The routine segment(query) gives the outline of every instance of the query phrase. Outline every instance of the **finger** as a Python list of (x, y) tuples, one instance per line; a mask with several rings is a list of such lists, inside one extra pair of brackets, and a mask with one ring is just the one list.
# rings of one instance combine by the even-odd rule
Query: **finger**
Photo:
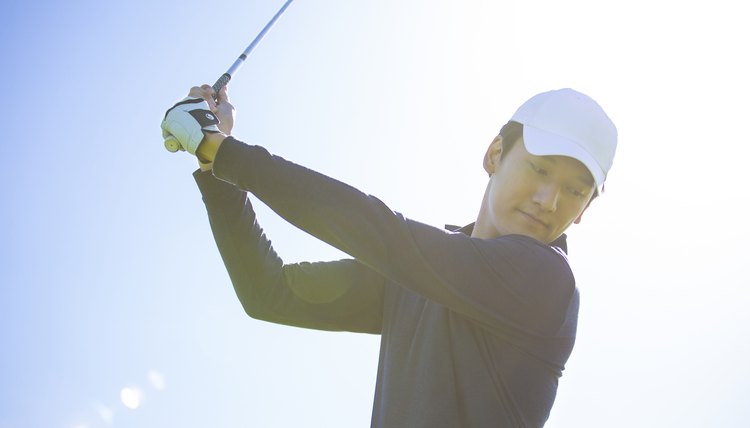
[(217, 106), (216, 101), (212, 98), (214, 97), (210, 97), (207, 99), (206, 100), (209, 106), (210, 111), (214, 113), (215, 115), (217, 112)]
[(196, 86), (195, 86), (191, 88), (187, 96), (199, 98), (203, 98), (202, 90), (200, 87)]
[(191, 88), (188, 95), (192, 97), (202, 98), (207, 101), (213, 98), (213, 88), (206, 84), (204, 84), (199, 87), (195, 86)]
[(228, 95), (228, 87), (229, 86), (225, 85), (219, 91), (217, 98), (217, 100), (219, 104), (224, 103), (229, 103), (230, 101)]
[(214, 91), (211, 86), (207, 84), (203, 84), (200, 88), (200, 95), (208, 104), (211, 111), (215, 113), (217, 109), (216, 102), (214, 98)]
[(201, 84), (201, 89), (206, 95), (211, 96), (212, 96), (214, 91), (213, 90), (212, 86), (211, 86), (207, 84), (203, 84), (202, 86)]

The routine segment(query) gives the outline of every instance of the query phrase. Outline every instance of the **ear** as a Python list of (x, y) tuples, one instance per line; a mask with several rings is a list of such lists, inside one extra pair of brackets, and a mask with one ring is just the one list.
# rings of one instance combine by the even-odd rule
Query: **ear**
[(583, 213), (586, 211), (584, 209), (584, 212), (583, 212), (575, 219), (573, 223), (576, 224), (580, 224), (580, 223), (582, 220)]
[(577, 218), (575, 219), (573, 223), (576, 224), (580, 224), (581, 220), (582, 222), (582, 217), (590, 205), (594, 198), (592, 198), (584, 208)]
[(486, 172), (491, 175), (495, 172), (497, 167), (499, 164), (502, 153), (503, 147), (502, 142), (502, 138), (499, 134), (493, 140), (489, 146), (484, 157), (483, 165)]

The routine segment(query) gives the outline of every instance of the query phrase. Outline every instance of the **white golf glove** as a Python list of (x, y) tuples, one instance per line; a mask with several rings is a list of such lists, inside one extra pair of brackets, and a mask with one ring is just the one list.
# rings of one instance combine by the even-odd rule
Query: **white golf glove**
[(204, 131), (211, 133), (220, 132), (218, 125), (220, 122), (217, 116), (211, 111), (207, 102), (203, 98), (187, 97), (167, 110), (161, 125), (163, 137), (167, 139), (171, 136), (177, 139), (181, 149), (194, 154), (204, 137)]

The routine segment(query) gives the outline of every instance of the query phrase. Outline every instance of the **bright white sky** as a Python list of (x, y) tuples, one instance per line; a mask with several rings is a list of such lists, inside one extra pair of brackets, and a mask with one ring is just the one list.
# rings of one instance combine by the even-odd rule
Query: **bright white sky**
[[(605, 196), (597, 200), (582, 224), (570, 230), (570, 252), (582, 298), (578, 342), (564, 374), (548, 427), (746, 427), (748, 421), (750, 284), (741, 266), (747, 261), (747, 177), (750, 70), (745, 59), (750, 32), (744, 10), (734, 1), (522, 1), (296, 0), (253, 54), (230, 87), (239, 116), (234, 135), (378, 196), (393, 209), (432, 225), (474, 221), (486, 180), (480, 164), (487, 145), (520, 103), (537, 92), (569, 86), (595, 97), (619, 126), (620, 144)], [(10, 2), (0, 15), (0, 51), (6, 95), (0, 109), (4, 129), (0, 242), (0, 428), (196, 427), (368, 427), (378, 354), (378, 337), (304, 331), (253, 321), (242, 314), (214, 244), (200, 197), (192, 179), (193, 158), (164, 151), (158, 125), (165, 109), (195, 84), (212, 82), (231, 64), (283, 1), (114, 1)], [(258, 216), (285, 261), (329, 260), (343, 255), (283, 223), (262, 206)]]

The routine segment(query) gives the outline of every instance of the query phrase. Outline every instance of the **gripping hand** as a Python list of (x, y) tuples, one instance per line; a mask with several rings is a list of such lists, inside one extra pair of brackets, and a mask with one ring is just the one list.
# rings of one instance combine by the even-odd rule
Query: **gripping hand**
[(183, 150), (193, 154), (203, 140), (205, 133), (216, 133), (220, 132), (219, 126), (220, 120), (210, 109), (209, 105), (205, 99), (190, 96), (182, 100), (166, 111), (165, 116), (161, 124), (165, 147), (171, 152)]

